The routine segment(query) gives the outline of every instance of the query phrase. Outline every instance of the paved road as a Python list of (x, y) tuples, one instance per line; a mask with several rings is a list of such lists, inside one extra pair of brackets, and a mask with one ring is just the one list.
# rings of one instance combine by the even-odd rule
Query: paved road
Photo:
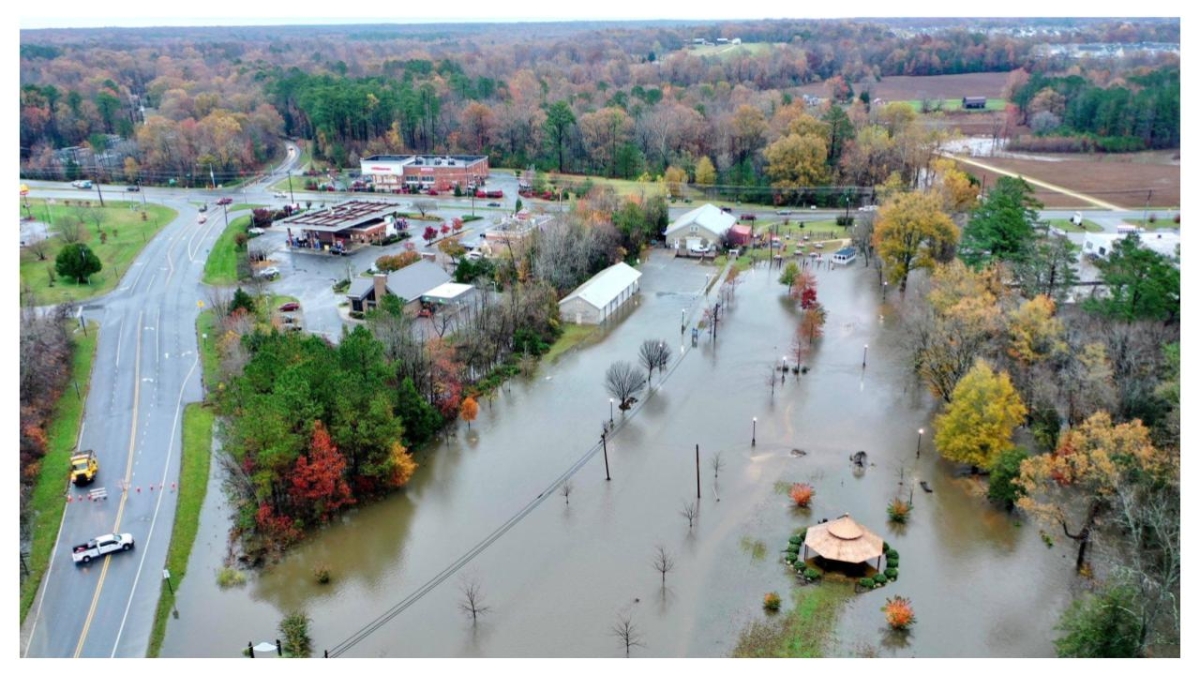
[[(203, 399), (195, 324), (206, 289), (200, 282), (207, 254), (224, 226), (224, 219), (211, 216), (201, 225), (197, 205), (223, 196), (254, 195), (263, 186), (223, 192), (148, 188), (137, 194), (112, 186), (106, 200), (151, 201), (177, 209), (179, 215), (146, 246), (115, 291), (82, 306), (84, 317), (99, 324), (100, 336), (78, 447), (95, 449), (101, 466), (96, 482), (86, 488), (64, 486), (68, 503), (46, 576), (22, 631), (22, 655), (43, 657), (144, 657), (157, 602), (164, 585), (162, 573), (176, 505), (182, 411), (186, 404)], [(136, 542), (135, 549), (83, 565), (73, 564), (70, 548), (102, 533), (131, 532)], [(34, 197), (83, 198), (83, 192), (57, 183), (28, 182)], [(299, 156), (293, 147), (284, 166), (275, 171), (286, 171)]]

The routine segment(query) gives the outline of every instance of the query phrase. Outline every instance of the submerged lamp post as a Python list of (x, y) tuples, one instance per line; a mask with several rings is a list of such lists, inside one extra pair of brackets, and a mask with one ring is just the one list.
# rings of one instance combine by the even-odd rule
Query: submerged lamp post
[(756, 446), (756, 431), (757, 417), (752, 417), (752, 447)]
[(923, 428), (918, 428), (918, 440), (916, 452), (916, 457), (919, 458), (920, 454), (921, 443), (923, 438), (924, 430)]

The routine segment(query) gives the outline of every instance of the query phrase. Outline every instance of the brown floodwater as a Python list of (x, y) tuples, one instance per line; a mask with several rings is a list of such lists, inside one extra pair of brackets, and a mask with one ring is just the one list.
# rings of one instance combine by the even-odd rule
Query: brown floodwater
[[(712, 657), (730, 654), (741, 626), (763, 617), (762, 594), (779, 591), (788, 609), (794, 582), (779, 560), (792, 530), (846, 513), (882, 536), (901, 552), (900, 579), (886, 588), (854, 596), (840, 613), (830, 656), (1052, 656), (1055, 624), (1073, 589), (1073, 557), (1067, 545), (1046, 546), (1035, 523), (1019, 520), (987, 504), (976, 479), (955, 477), (955, 466), (937, 458), (930, 429), (937, 402), (913, 380), (895, 345), (894, 323), (905, 302), (894, 290), (882, 305), (877, 275), (861, 266), (816, 272), (829, 320), (806, 374), (768, 385), (770, 366), (789, 353), (797, 315), (772, 269), (748, 271), (713, 340), (704, 333), (695, 349), (680, 340), (681, 310), (695, 326), (711, 266), (671, 259), (658, 251), (643, 266), (642, 292), (631, 309), (590, 344), (505, 385), (481, 410), (470, 431), (462, 427), (429, 454), (405, 492), (353, 511), (301, 543), (277, 566), (248, 573), (245, 586), (221, 590), (214, 582), (227, 548), (228, 511), (214, 477), (187, 579), (178, 592), (179, 619), (170, 621), (163, 656), (236, 656), (248, 641), (275, 640), (283, 615), (299, 608), (310, 614), (316, 655), (327, 649), (358, 657), (556, 656), (615, 657), (625, 653), (611, 629), (620, 616), (630, 616), (643, 643), (633, 656)], [(630, 413), (615, 412), (617, 427), (607, 441), (612, 481), (606, 481), (603, 455), (595, 450), (610, 408), (603, 373), (614, 360), (635, 362), (644, 339), (664, 339), (675, 351), (666, 377), (654, 374), (654, 390)], [(905, 638), (886, 632), (880, 607), (893, 593), (911, 598), (919, 623)], [(476, 581), (487, 610), (474, 625), (461, 608), (463, 584)], [(811, 510), (790, 508), (785, 487), (801, 480), (817, 488)], [(911, 494), (915, 509), (906, 526), (889, 525), (885, 506)], [(696, 444), (701, 452), (699, 514), (691, 528), (681, 511), (696, 498)], [(674, 561), (665, 583), (652, 562), (661, 544)], [(866, 470), (855, 473), (848, 457), (861, 449), (869, 455)], [(312, 570), (320, 565), (332, 569), (332, 584), (317, 585)], [(569, 504), (556, 487), (575, 466)], [(710, 463), (716, 452), (724, 463), (717, 478)], [(917, 459), (918, 428), (927, 430)]]

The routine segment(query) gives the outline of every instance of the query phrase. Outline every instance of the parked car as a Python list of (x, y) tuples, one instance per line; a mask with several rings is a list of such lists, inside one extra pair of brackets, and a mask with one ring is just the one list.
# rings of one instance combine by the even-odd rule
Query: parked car
[(298, 302), (287, 302), (278, 307), (279, 311), (286, 312), (290, 312), (299, 310), (300, 306)]
[(484, 259), (484, 254), (480, 251), (476, 250), (472, 250), (464, 256), (466, 260), (472, 261), (476, 261)]
[(198, 221), (196, 221), (200, 224), (204, 224), (208, 221), (207, 220), (206, 216), (202, 215), (198, 217)]
[(131, 192), (139, 192), (140, 190), (140, 186), (136, 185), (129, 185), (126, 187), (126, 191)]
[(493, 201), (494, 202), (490, 202), (486, 205), (489, 207), (494, 207), (496, 208), (501, 207), (501, 204)]
[(217, 205), (225, 206), (233, 203), (233, 198), (229, 197), (224, 197), (217, 200)]
[(266, 230), (262, 228), (258, 227), (250, 227), (247, 231), (248, 234), (253, 235), (260, 235), (265, 234)]
[(204, 203), (197, 209), (201, 212), (206, 212), (208, 209), (207, 203)]
[(750, 213), (741, 214), (740, 219), (744, 221), (752, 221), (756, 220), (756, 214)]
[(287, 198), (287, 194), (281, 191), (277, 191), (272, 194), (276, 198), (286, 199)]
[(280, 273), (277, 267), (271, 266), (258, 270), (255, 274), (256, 277), (272, 280), (278, 277)]

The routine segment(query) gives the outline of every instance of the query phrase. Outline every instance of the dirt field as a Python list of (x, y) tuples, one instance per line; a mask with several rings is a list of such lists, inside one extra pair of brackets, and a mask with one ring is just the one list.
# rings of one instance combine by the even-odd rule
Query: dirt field
[[(1180, 166), (1175, 151), (1124, 155), (1100, 155), (1085, 159), (1073, 158), (1068, 155), (1051, 156), (1047, 159), (1024, 159), (1001, 157), (976, 157), (979, 161), (1010, 171), (1092, 196), (1107, 202), (1130, 209), (1146, 208), (1148, 194), (1150, 208), (1178, 208), (1180, 203)], [(1079, 200), (1035, 186), (1035, 197), (1049, 207), (1082, 207), (1087, 205)], [(1000, 175), (972, 166), (965, 166), (966, 170), (985, 180), (988, 185), (993, 185)]]
[[(926, 97), (937, 99), (960, 99), (965, 96), (984, 96), (988, 98), (1000, 98), (1009, 73), (971, 73), (966, 74), (935, 76), (899, 76), (885, 77), (879, 82), (860, 82), (853, 85), (856, 93), (861, 92), (864, 87), (869, 88), (873, 98), (880, 98), (886, 101), (917, 100)], [(800, 87), (799, 92), (824, 97), (826, 93), (825, 85), (821, 82)]]

